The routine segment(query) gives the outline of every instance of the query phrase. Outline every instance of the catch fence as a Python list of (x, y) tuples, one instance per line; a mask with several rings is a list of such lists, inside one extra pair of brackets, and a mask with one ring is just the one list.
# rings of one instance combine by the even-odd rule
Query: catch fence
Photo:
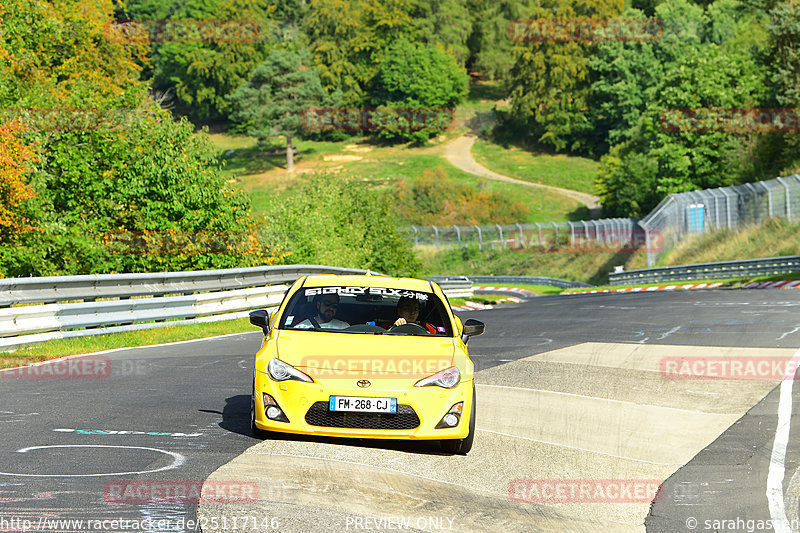
[(683, 239), (693, 235), (719, 229), (737, 229), (750, 225), (759, 225), (770, 218), (779, 217), (792, 221), (800, 218), (800, 175), (727, 187), (670, 194), (650, 213), (642, 219), (617, 218), (581, 221), (515, 224), (431, 226), (408, 226), (400, 229), (415, 246), (447, 247), (452, 246), (464, 247), (473, 245), (481, 249), (514, 248), (539, 248), (545, 251), (565, 250), (600, 251), (632, 251), (642, 248), (646, 250), (648, 267), (654, 266), (663, 254)]

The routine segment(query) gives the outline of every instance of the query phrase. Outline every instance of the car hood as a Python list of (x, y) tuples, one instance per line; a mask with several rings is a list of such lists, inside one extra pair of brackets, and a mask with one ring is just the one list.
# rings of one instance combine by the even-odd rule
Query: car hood
[(277, 354), (282, 361), (311, 374), (330, 374), (334, 376), (365, 376), (388, 375), (424, 377), (452, 366), (455, 350), (453, 338), (355, 334), (283, 330), (279, 333), (277, 341)]

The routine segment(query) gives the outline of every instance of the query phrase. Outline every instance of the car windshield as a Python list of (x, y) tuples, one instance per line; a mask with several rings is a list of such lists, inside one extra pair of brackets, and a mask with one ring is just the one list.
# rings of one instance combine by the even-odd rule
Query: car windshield
[(341, 286), (325, 286), (321, 287), (305, 287), (298, 290), (288, 303), (279, 323), (279, 329), (305, 330), (350, 333), (423, 336), (453, 336), (452, 326), (443, 301), (433, 293), (385, 287)]

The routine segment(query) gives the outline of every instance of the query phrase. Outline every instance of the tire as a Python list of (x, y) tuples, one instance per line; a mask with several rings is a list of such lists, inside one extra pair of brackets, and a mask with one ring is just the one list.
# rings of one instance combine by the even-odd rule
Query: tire
[(465, 455), (471, 450), (473, 444), (475, 432), (476, 412), (476, 395), (474, 386), (473, 385), (472, 404), (470, 413), (469, 432), (466, 438), (460, 439), (449, 439), (441, 441), (441, 446), (444, 451), (452, 454)]
[(255, 419), (255, 375), (254, 377), (251, 398), (250, 406), (251, 424), (251, 432), (253, 436), (260, 439), (264, 439), (269, 437), (269, 432), (261, 429), (256, 426)]

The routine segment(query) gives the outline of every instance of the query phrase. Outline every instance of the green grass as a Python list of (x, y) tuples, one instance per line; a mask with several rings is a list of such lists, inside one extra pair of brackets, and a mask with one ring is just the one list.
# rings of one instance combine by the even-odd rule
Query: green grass
[[(593, 249), (583, 251), (566, 249), (546, 250), (534, 248), (512, 250), (504, 249), (478, 251), (476, 246), (462, 249), (421, 247), (417, 249), (426, 275), (497, 275), (544, 276), (583, 282), (598, 286), (608, 284), (608, 273), (613, 271), (615, 266), (624, 266), (626, 270), (646, 268), (646, 255), (643, 248), (635, 251), (605, 252)], [(749, 227), (739, 231), (722, 230), (699, 235), (685, 240), (666, 253), (657, 266), (667, 266), (793, 255), (800, 255), (800, 223), (791, 223), (783, 219), (772, 219), (759, 226)], [(800, 279), (800, 273), (785, 276), (757, 277), (727, 281), (743, 282), (769, 280)]]
[[(486, 305), (497, 305), (499, 301), (509, 297), (509, 295), (482, 294), (478, 295), (477, 294), (469, 298), (450, 298), (449, 301), (452, 306), (464, 306), (467, 302), (480, 303)], [(500, 305), (508, 302), (500, 302)]]
[(500, 174), (530, 182), (570, 189), (596, 195), (593, 182), (599, 166), (598, 162), (587, 158), (558, 154), (554, 155), (534, 152), (519, 146), (511, 145), (504, 146), (488, 139), (479, 138), (473, 147), (472, 154), (478, 163)]
[[(269, 146), (259, 146), (255, 138), (243, 136), (230, 136), (226, 134), (210, 134), (213, 145), (219, 150), (219, 159), (225, 163), (224, 175), (231, 177), (237, 177), (258, 174), (278, 169), (286, 169), (286, 152), (285, 145), (281, 139)], [(297, 140), (293, 145), (297, 147), (293, 162), (297, 164), (326, 155), (340, 152), (343, 147), (353, 142), (330, 142)]]
[[(767, 221), (760, 226), (753, 226), (738, 230), (721, 230), (709, 232), (686, 239), (667, 251), (659, 260), (657, 266), (669, 266), (687, 264), (726, 261), (740, 259), (756, 259), (770, 257), (800, 255), (800, 223), (791, 223), (783, 219), (775, 218)], [(625, 268), (630, 269), (646, 268), (646, 257), (641, 253)]]
[[(450, 165), (439, 155), (431, 154), (408, 155), (403, 154), (399, 157), (395, 157), (372, 162), (355, 163), (345, 168), (368, 183), (389, 185), (395, 181), (423, 176), (424, 171), (442, 169), (447, 178), (469, 185), (475, 189), (499, 194), (513, 200), (520, 200), (530, 209), (526, 219), (514, 222), (528, 223), (587, 219), (588, 209), (576, 201), (559, 194), (504, 182), (488, 180), (465, 172)], [(405, 224), (420, 223), (417, 221), (400, 221)]]
[(573, 281), (581, 281), (594, 285), (607, 283), (608, 273), (614, 270), (614, 266), (626, 264), (632, 254), (628, 252), (579, 251), (566, 249), (556, 250), (543, 250), (538, 248), (485, 250), (480, 252), (475, 245), (464, 248), (445, 248), (437, 250), (432, 248), (417, 249), (426, 275), (495, 275), (542, 276)]
[[(545, 285), (537, 285), (520, 283), (506, 284), (492, 283), (491, 286), (500, 287), (508, 287), (524, 289), (532, 292), (540, 296), (558, 295), (565, 290), (563, 288)], [(487, 284), (478, 284), (482, 286)]]
[(70, 355), (89, 353), (118, 348), (142, 346), (196, 339), (226, 334), (259, 331), (249, 323), (249, 319), (244, 318), (233, 320), (198, 324), (178, 325), (135, 331), (48, 341), (28, 348), (21, 348), (15, 351), (0, 353), (0, 368), (10, 368)]
[(498, 82), (485, 81), (483, 82), (474, 82), (470, 84), (468, 95), (463, 103), (456, 109), (456, 119), (464, 121), (471, 119), (478, 113), (490, 112), (494, 108), (502, 109), (508, 106), (499, 101), (505, 100), (505, 94), (502, 85)]
[[(296, 163), (299, 167), (304, 162), (313, 164), (315, 170), (329, 173), (332, 180), (340, 172), (346, 172), (364, 181), (366, 185), (374, 187), (391, 187), (395, 182), (422, 176), (426, 171), (442, 169), (447, 177), (469, 185), (477, 190), (496, 193), (513, 200), (522, 202), (530, 209), (526, 219), (514, 222), (527, 223), (571, 220), (576, 221), (588, 218), (588, 209), (576, 201), (552, 192), (509, 183), (487, 180), (462, 171), (450, 165), (434, 147), (382, 146), (363, 143), (356, 148), (370, 148), (369, 152), (352, 152), (344, 148), (357, 144), (353, 141), (331, 142), (299, 141), (298, 148), (302, 152)], [(291, 175), (285, 172), (285, 154), (277, 150), (273, 153), (264, 152), (256, 146), (255, 139), (244, 137), (229, 138), (223, 134), (211, 135), (211, 140), (219, 149), (220, 157), (225, 163), (224, 175), (236, 181), (249, 193), (254, 213), (258, 215), (268, 212), (275, 202), (281, 202), (281, 192), (305, 177), (302, 173)], [(325, 156), (342, 156), (354, 155), (362, 159), (355, 161), (325, 161)], [(421, 221), (398, 221), (398, 225), (413, 224)]]
[[(279, 137), (271, 147), (259, 146), (253, 137), (216, 133), (208, 135), (225, 167), (222, 175), (239, 184), (250, 195), (254, 213), (258, 215), (268, 212), (274, 204), (281, 201), (282, 192), (304, 178), (307, 172), (322, 172), (331, 174), (333, 180), (339, 171), (355, 176), (371, 187), (389, 187), (396, 181), (421, 177), (427, 170), (442, 169), (448, 178), (458, 180), (476, 189), (499, 194), (507, 198), (521, 201), (530, 208), (526, 220), (513, 220), (522, 223), (583, 220), (589, 217), (589, 210), (577, 201), (544, 190), (479, 178), (452, 167), (443, 156), (445, 144), (469, 129), (461, 125), (421, 146), (406, 144), (393, 145), (366, 137), (354, 137), (340, 142), (296, 140), (295, 172), (290, 174), (285, 169), (285, 146)], [(491, 121), (491, 110), (495, 107), (503, 108), (504, 89), (498, 82), (475, 82), (470, 84), (468, 96), (456, 112), (457, 122), (463, 125), (479, 113), (485, 113), (484, 117)], [(542, 155), (534, 158), (537, 168), (543, 172), (547, 180), (553, 181), (553, 176), (568, 176), (568, 181), (557, 185), (578, 190), (586, 189), (580, 182), (586, 182), (588, 174), (594, 172), (593, 162), (581, 158)], [(479, 141), (472, 155), (479, 156), (488, 149), (490, 164), (517, 157), (518, 148), (512, 147), (505, 149), (500, 146)], [(397, 225), (420, 224), (422, 220), (402, 220)]]

